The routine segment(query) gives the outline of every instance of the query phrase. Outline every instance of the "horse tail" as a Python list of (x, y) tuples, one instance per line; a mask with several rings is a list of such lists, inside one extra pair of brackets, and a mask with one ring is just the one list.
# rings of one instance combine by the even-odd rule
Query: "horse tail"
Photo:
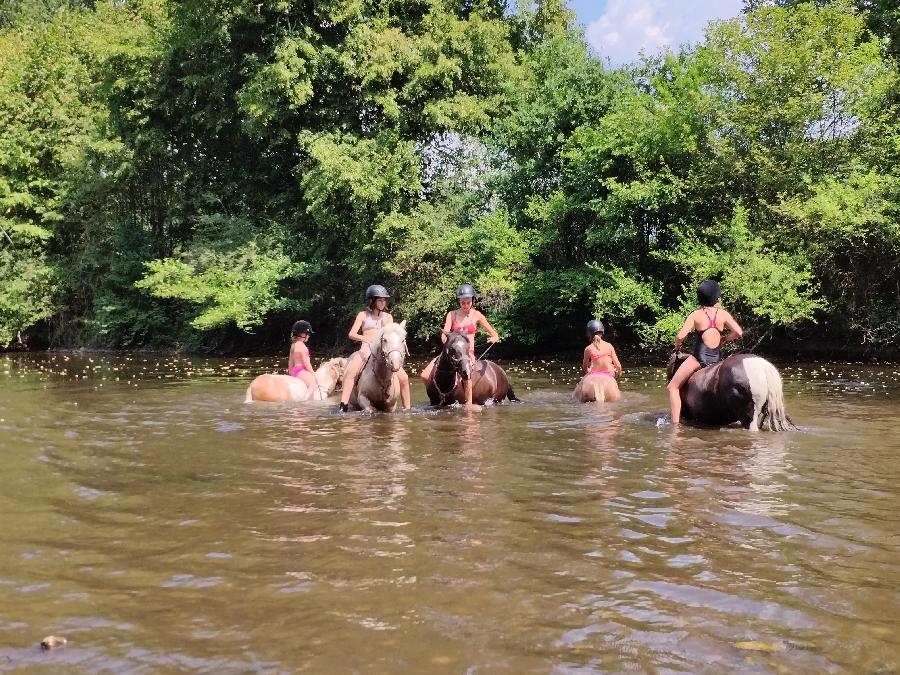
[(521, 402), (521, 400), (515, 395), (513, 390), (511, 386), (509, 386), (508, 389), (506, 397), (510, 402)]
[(254, 401), (252, 393), (252, 384), (247, 388), (244, 403), (251, 403)]
[(777, 369), (768, 361), (759, 357), (752, 357), (744, 361), (751, 385), (751, 391), (757, 384), (756, 391), (752, 391), (754, 404), (754, 418), (751, 422), (751, 429), (760, 429), (774, 431), (784, 431), (796, 429), (785, 408), (782, 379)]
[(605, 388), (602, 383), (598, 382), (595, 378), (592, 384), (594, 392), (594, 402), (605, 403)]

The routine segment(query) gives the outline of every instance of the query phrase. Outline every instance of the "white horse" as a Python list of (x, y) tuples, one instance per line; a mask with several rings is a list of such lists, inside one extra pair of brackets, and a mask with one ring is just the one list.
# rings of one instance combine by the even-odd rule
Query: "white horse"
[(245, 403), (250, 403), (254, 401), (289, 401), (324, 400), (333, 393), (342, 380), (347, 361), (345, 358), (333, 358), (322, 363), (314, 373), (318, 387), (309, 392), (307, 385), (300, 378), (283, 374), (264, 374), (257, 377), (250, 384), (246, 392)]
[(406, 325), (405, 321), (389, 324), (377, 332), (370, 343), (371, 352), (365, 364), (358, 375), (348, 406), (353, 410), (392, 412), (396, 410), (400, 401), (400, 382), (397, 374), (404, 366), (406, 351)]

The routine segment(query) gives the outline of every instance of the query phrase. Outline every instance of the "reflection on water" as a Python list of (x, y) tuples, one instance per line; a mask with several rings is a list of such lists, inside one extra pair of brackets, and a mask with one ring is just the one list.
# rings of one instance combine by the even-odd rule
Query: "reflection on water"
[[(893, 672), (900, 661), (900, 565), (897, 414), (900, 409), (900, 369), (842, 363), (783, 368), (788, 406), (802, 432), (782, 434), (656, 426), (667, 407), (660, 369), (630, 369), (620, 404), (574, 404), (570, 398), (578, 364), (531, 362), (507, 364), (522, 405), (489, 407), (478, 413), (417, 407), (411, 414), (337, 415), (335, 403), (243, 405), (242, 392), (251, 376), (277, 367), (274, 360), (38, 355), (0, 357), (0, 508), (4, 521), (4, 546), (0, 548), (0, 662), (8, 669), (154, 671), (484, 671)], [(35, 645), (49, 633), (68, 637), (66, 648), (42, 653)], [(414, 383), (414, 402), (427, 400)]]

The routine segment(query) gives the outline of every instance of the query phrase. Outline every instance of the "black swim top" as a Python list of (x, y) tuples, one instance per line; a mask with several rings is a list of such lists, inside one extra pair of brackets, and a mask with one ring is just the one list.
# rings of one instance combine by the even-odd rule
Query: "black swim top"
[(708, 366), (718, 362), (721, 358), (721, 347), (711, 348), (704, 343), (702, 337), (708, 330), (715, 330), (721, 333), (716, 322), (717, 308), (711, 318), (705, 308), (703, 311), (709, 322), (707, 328), (698, 333), (695, 344), (693, 354), (702, 367)]

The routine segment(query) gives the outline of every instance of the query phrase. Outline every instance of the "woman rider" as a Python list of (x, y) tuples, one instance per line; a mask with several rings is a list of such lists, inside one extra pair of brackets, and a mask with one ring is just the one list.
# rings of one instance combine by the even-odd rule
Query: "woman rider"
[[(393, 317), (384, 310), (390, 295), (383, 285), (370, 285), (366, 291), (367, 308), (357, 314), (348, 334), (350, 340), (360, 343), (360, 348), (349, 358), (344, 376), (339, 411), (348, 412), (348, 405), (357, 376), (371, 353), (370, 343), (379, 329), (393, 323)], [(401, 369), (397, 373), (401, 390), (402, 407), (406, 410), (411, 408), (411, 400), (409, 378), (405, 370)]]
[[(500, 341), (499, 335), (481, 312), (474, 308), (474, 300), (475, 292), (473, 286), (469, 284), (462, 284), (455, 293), (460, 307), (447, 313), (441, 335), (442, 344), (447, 342), (447, 332), (459, 332), (465, 334), (469, 341), (469, 354), (471, 362), (475, 364), (475, 336), (476, 330), (479, 325), (489, 333), (488, 342), (493, 344)], [(429, 382), (438, 357), (434, 357), (421, 372), (420, 376), (425, 383)], [(467, 402), (471, 404), (471, 379), (467, 384)]]
[[(699, 284), (697, 290), (698, 303), (700, 307), (689, 314), (675, 341), (675, 352), (678, 353), (685, 338), (693, 331), (698, 333), (692, 355), (687, 357), (681, 364), (668, 384), (667, 389), (670, 401), (672, 422), (675, 426), (680, 423), (681, 405), (680, 389), (690, 376), (699, 369), (718, 362), (721, 358), (721, 345), (726, 342), (736, 340), (742, 336), (742, 329), (729, 312), (723, 309), (720, 304), (721, 290), (716, 280), (708, 279)], [(722, 335), (722, 329), (728, 329), (729, 333)]]

